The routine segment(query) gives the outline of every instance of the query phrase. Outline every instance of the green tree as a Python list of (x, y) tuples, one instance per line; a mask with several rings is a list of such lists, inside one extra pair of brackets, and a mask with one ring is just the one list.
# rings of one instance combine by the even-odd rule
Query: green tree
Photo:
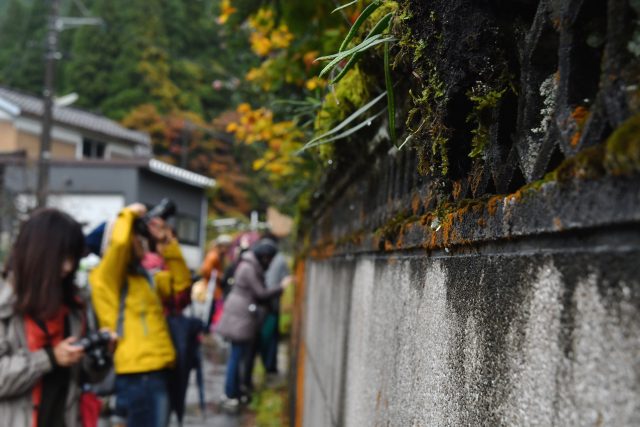
[(0, 44), (0, 82), (4, 85), (39, 94), (42, 90), (44, 74), (44, 56), (45, 50), (44, 46), (47, 20), (47, 7), (37, 2), (30, 5), (19, 0), (10, 0), (7, 6), (6, 13), (0, 25), (0, 33), (2, 37)]
[(0, 38), (0, 83), (7, 85), (10, 83), (12, 69), (16, 66), (20, 58), (18, 54), (26, 30), (24, 27), (26, 21), (25, 8), (20, 0), (10, 0), (2, 7), (2, 16), (4, 17), (0, 22), (0, 34), (3, 34)]

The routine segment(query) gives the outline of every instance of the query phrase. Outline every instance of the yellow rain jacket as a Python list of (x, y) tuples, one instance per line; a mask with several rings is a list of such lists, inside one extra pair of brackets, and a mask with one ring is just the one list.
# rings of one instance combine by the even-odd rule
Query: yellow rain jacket
[(175, 353), (163, 310), (162, 299), (184, 290), (190, 286), (191, 276), (180, 251), (178, 243), (174, 241), (166, 245), (161, 253), (169, 270), (156, 273), (152, 285), (144, 275), (137, 273), (131, 268), (133, 224), (136, 217), (135, 213), (125, 208), (120, 213), (114, 224), (108, 245), (98, 266), (90, 273), (89, 280), (91, 287), (92, 301), (100, 326), (116, 331), (117, 327), (121, 294), (126, 279), (128, 286), (125, 297), (124, 309), (122, 313), (123, 329), (114, 357), (115, 370), (117, 374), (140, 373), (164, 369), (173, 366), (175, 359)]

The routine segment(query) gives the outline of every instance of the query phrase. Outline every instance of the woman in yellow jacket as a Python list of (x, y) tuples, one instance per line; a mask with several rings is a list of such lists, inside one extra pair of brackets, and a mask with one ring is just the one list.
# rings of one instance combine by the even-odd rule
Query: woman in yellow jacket
[[(134, 232), (134, 221), (147, 212), (143, 204), (133, 204), (122, 210), (108, 231), (103, 232), (103, 259), (91, 273), (89, 278), (94, 308), (101, 326), (116, 330), (120, 336), (114, 359), (116, 375), (116, 401), (117, 411), (126, 417), (127, 425), (138, 427), (165, 427), (169, 422), (169, 404), (167, 384), (167, 370), (175, 364), (175, 352), (163, 310), (162, 300), (188, 288), (191, 283), (191, 276), (182, 256), (177, 242), (162, 219), (154, 218), (147, 224), (153, 243)], [(152, 278), (139, 264), (149, 244), (155, 244), (169, 270), (157, 272)]]

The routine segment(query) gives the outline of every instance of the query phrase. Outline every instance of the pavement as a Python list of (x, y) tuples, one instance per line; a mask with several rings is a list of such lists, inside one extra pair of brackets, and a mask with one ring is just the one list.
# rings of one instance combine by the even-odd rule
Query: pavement
[[(182, 427), (241, 427), (244, 423), (244, 417), (242, 413), (231, 413), (220, 407), (219, 401), (224, 391), (224, 385), (226, 370), (226, 363), (228, 352), (228, 345), (215, 337), (206, 337), (203, 343), (203, 370), (205, 397), (205, 409), (203, 414), (200, 408), (195, 372), (192, 372), (186, 398), (186, 412)], [(174, 414), (169, 427), (180, 427)]]
[[(247, 427), (248, 423), (246, 413), (232, 413), (222, 408), (219, 403), (224, 390), (224, 383), (226, 371), (226, 363), (229, 346), (217, 337), (207, 336), (203, 341), (203, 373), (205, 396), (205, 408), (203, 413), (200, 409), (197, 381), (194, 370), (191, 374), (186, 400), (186, 412), (181, 426), (173, 413), (169, 427)], [(98, 427), (113, 427), (108, 419), (101, 419)]]

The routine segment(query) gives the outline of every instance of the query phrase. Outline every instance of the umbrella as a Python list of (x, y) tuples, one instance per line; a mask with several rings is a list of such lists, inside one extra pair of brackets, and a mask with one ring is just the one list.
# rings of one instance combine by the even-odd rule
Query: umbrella
[(176, 353), (176, 364), (170, 375), (170, 394), (169, 394), (172, 412), (175, 412), (181, 426), (185, 412), (185, 401), (188, 385), (190, 372), (193, 366), (198, 346), (198, 335), (203, 328), (202, 321), (199, 319), (185, 316), (181, 314), (172, 314), (166, 317), (172, 338)]

